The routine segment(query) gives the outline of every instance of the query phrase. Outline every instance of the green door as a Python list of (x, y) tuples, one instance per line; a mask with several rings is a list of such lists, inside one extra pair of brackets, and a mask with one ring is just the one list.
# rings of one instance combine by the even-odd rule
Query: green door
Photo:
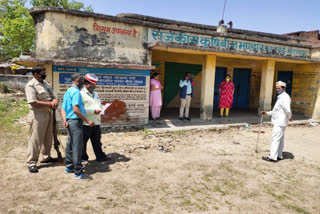
[(202, 71), (202, 65), (188, 64), (176, 63), (166, 62), (165, 65), (165, 69), (164, 90), (164, 101), (163, 106), (165, 107), (176, 97), (179, 92), (179, 83), (181, 79), (183, 79), (186, 72), (190, 72), (192, 75), (193, 79), (195, 78), (198, 73)]

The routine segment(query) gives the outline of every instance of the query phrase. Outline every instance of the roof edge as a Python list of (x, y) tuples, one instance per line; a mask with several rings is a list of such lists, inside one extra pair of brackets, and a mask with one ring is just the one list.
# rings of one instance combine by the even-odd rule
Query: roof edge
[[(133, 19), (141, 20), (146, 21), (157, 22), (163, 24), (175, 24), (179, 26), (196, 27), (197, 27), (210, 30), (216, 30), (218, 26), (199, 24), (190, 22), (178, 21), (170, 19), (161, 18), (143, 15), (132, 13), (119, 13), (121, 14), (117, 14), (117, 17)], [(275, 38), (290, 39), (292, 39), (304, 41), (311, 41), (310, 39), (302, 38), (280, 34), (276, 34), (263, 32), (246, 30), (242, 29), (232, 28), (228, 28), (228, 32), (238, 33), (249, 34), (253, 34), (261, 36), (267, 36)]]
[(111, 68), (118, 69), (139, 70), (154, 70), (156, 66), (148, 65), (126, 64), (112, 63), (100, 63), (96, 62), (80, 61), (73, 61), (69, 60), (65, 61), (66, 60), (51, 60), (34, 58), (24, 59), (18, 58), (14, 58), (13, 61), (17, 64), (23, 65), (27, 63), (30, 64), (50, 64), (54, 65), (75, 66), (79, 66), (101, 68)]
[[(96, 13), (84, 11), (66, 9), (54, 7), (35, 7), (30, 9), (30, 14), (33, 16), (40, 13), (50, 12), (65, 13), (82, 17), (90, 17), (114, 21), (122, 22), (130, 24), (134, 24), (144, 26), (155, 28), (160, 28), (172, 30), (190, 32), (202, 34), (217, 35), (221, 35), (216, 31), (217, 27), (215, 26), (205, 25), (173, 20), (142, 15), (138, 14), (130, 13), (121, 13), (116, 16), (114, 16)], [(232, 29), (228, 28), (229, 36), (227, 33), (227, 37), (243, 39), (245, 36), (248, 40), (257, 41), (263, 41), (263, 39), (267, 39), (269, 43), (279, 44), (283, 44), (291, 46), (301, 47), (306, 48), (311, 48), (311, 45), (305, 44), (300, 44), (299, 41), (308, 41), (308, 39), (290, 36), (260, 32), (245, 30), (236, 29)], [(293, 39), (298, 41), (297, 43), (289, 41)], [(254, 39), (250, 37), (259, 36)]]

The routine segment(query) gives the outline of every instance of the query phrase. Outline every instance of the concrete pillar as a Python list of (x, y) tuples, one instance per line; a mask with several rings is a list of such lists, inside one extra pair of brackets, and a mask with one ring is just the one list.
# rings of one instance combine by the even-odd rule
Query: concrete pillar
[(312, 116), (312, 119), (316, 119), (314, 120), (318, 119), (316, 120), (320, 119), (320, 88), (319, 86), (317, 97), (315, 104), (314, 109)]
[(274, 85), (275, 65), (275, 61), (273, 60), (269, 60), (262, 63), (261, 88), (260, 86), (260, 89), (259, 109), (259, 115), (261, 110), (269, 111), (271, 110), (272, 98), (272, 94), (275, 86)]
[[(318, 88), (317, 89), (317, 94), (315, 100), (314, 108), (313, 110), (312, 119), (320, 119), (320, 85), (318, 84), (317, 83)], [(317, 64), (314, 69), (315, 72), (320, 72), (320, 64)], [(319, 76), (317, 82), (320, 82), (320, 78)]]
[(212, 118), (213, 110), (214, 90), (215, 75), (216, 65), (216, 56), (214, 55), (206, 55), (204, 59), (202, 72), (201, 89), (201, 94), (200, 111), (200, 115), (201, 119), (206, 120), (211, 120)]

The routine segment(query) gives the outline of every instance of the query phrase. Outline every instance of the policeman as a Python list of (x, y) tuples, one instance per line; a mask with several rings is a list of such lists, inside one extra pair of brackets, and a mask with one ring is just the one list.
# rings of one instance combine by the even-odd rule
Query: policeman
[(41, 151), (42, 155), (42, 159), (41, 163), (47, 163), (57, 161), (50, 156), (51, 146), (52, 148), (53, 122), (53, 118), (52, 109), (57, 109), (58, 105), (58, 101), (55, 96), (47, 81), (45, 81), (46, 75), (46, 71), (44, 67), (39, 66), (32, 69), (33, 79), (28, 82), (25, 89), (26, 96), (30, 109), (29, 117), (30, 125), (30, 134), (28, 142), (28, 154), (27, 163), (30, 173), (37, 173), (38, 171), (36, 164), (38, 160), (40, 152)]

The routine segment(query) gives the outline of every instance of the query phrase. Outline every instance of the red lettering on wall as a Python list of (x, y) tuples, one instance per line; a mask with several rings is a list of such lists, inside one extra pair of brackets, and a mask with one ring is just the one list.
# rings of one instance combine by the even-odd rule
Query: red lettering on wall
[(135, 29), (131, 30), (116, 28), (110, 28), (112, 27), (98, 25), (97, 23), (93, 23), (93, 31), (104, 32), (108, 33), (115, 34), (123, 36), (128, 36), (134, 38), (139, 38), (140, 36), (140, 32)]

